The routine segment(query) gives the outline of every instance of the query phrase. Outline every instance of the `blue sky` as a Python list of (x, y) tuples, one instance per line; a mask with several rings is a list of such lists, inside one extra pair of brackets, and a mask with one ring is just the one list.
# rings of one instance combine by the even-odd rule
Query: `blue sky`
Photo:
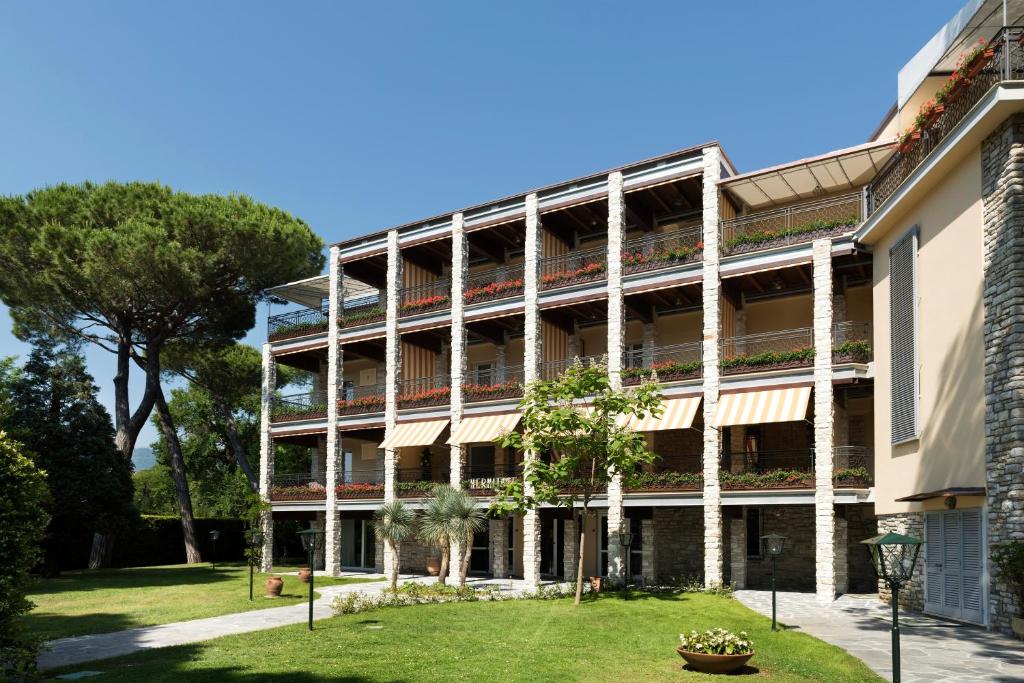
[[(963, 0), (899, 0), (750, 2), (521, 2), (360, 3), (344, 2), (4, 3), (0, 34), (0, 81), (4, 120), (0, 130), (0, 194), (16, 194), (60, 181), (153, 179), (192, 192), (242, 192), (297, 214), (330, 242), (714, 139), (719, 140), (741, 172), (863, 142), (896, 97), (896, 72), (960, 6)], [(105, 352), (90, 351), (89, 364), (110, 406), (113, 364)], [(27, 349), (13, 338), (5, 309), (0, 312), (0, 355), (23, 355)], [(262, 342), (264, 313), (248, 341)], [(148, 445), (156, 431), (148, 426), (138, 445)]]

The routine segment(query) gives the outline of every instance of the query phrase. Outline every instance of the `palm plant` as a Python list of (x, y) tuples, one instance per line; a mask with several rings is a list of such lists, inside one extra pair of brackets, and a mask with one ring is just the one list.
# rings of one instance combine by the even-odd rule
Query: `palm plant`
[(477, 507), (474, 500), (466, 491), (454, 489), (447, 502), (453, 525), (453, 537), (459, 545), (461, 560), (459, 579), (459, 586), (464, 586), (468, 572), (473, 538), (474, 534), (483, 529), (486, 521), (485, 513), (483, 509)]
[(419, 519), (419, 536), (427, 545), (437, 547), (441, 553), (441, 562), (438, 577), (438, 583), (444, 585), (449, 570), (451, 542), (458, 529), (453, 523), (450, 501), (457, 490), (447, 484), (437, 484), (432, 490)]
[(389, 569), (391, 586), (391, 590), (396, 590), (399, 571), (399, 544), (411, 536), (415, 529), (415, 513), (401, 501), (395, 500), (385, 504), (375, 512), (374, 525), (375, 534), (386, 542), (391, 549), (394, 561)]

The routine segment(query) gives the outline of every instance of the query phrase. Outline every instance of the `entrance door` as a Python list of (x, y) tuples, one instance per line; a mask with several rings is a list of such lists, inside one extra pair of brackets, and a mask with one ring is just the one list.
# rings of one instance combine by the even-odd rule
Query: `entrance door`
[(564, 576), (564, 520), (553, 518), (549, 520), (542, 521), (541, 530), (541, 575), (559, 578)]
[(344, 518), (340, 521), (342, 525), (341, 563), (342, 567), (373, 569), (375, 561), (375, 540), (372, 520)]
[(474, 533), (471, 550), (469, 571), (475, 574), (488, 574), (491, 570), (490, 548), (489, 533), (489, 527), (485, 526), (482, 530)]
[(978, 623), (984, 623), (984, 596), (983, 573), (984, 569), (982, 509), (969, 509), (926, 513), (925, 524), (925, 610), (936, 615)]

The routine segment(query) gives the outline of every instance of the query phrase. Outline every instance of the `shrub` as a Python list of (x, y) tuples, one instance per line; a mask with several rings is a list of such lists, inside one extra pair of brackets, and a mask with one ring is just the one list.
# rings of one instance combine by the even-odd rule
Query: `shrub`
[(1017, 540), (1000, 544), (992, 551), (992, 560), (998, 571), (998, 578), (1016, 590), (1018, 594), (1018, 611), (1024, 611), (1024, 541)]
[(688, 652), (718, 655), (727, 655), (750, 654), (754, 652), (752, 643), (744, 631), (734, 634), (724, 629), (716, 628), (700, 633), (692, 631), (688, 634), (680, 634), (681, 648)]
[(815, 354), (814, 349), (810, 347), (791, 351), (772, 351), (738, 356), (722, 360), (720, 364), (722, 369), (730, 369), (740, 367), (761, 367), (800, 362), (812, 362)]
[(356, 614), (386, 607), (403, 607), (415, 605), (460, 602), (519, 600), (552, 600), (574, 597), (576, 588), (569, 584), (557, 584), (549, 586), (540, 586), (536, 591), (515, 593), (504, 592), (499, 586), (494, 584), (480, 588), (439, 584), (425, 584), (410, 582), (400, 586), (394, 590), (388, 588), (376, 594), (354, 592), (336, 597), (331, 606), (334, 615)]
[(386, 309), (382, 306), (376, 306), (363, 310), (358, 310), (348, 313), (343, 313), (338, 322), (342, 327), (355, 325), (362, 322), (383, 318), (386, 314)]

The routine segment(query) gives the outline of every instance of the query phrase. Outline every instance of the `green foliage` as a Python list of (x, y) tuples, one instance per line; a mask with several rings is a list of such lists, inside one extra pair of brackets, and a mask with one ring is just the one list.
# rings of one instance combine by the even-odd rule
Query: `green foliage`
[(789, 351), (771, 351), (754, 354), (741, 355), (722, 360), (719, 365), (723, 369), (729, 369), (743, 367), (761, 367), (800, 362), (808, 363), (813, 362), (815, 353), (814, 348), (807, 348)]
[(844, 357), (849, 356), (856, 362), (866, 363), (870, 357), (871, 351), (871, 346), (869, 341), (865, 340), (848, 340), (834, 348), (833, 353), (837, 356)]
[(29, 612), (34, 605), (26, 598), (30, 580), (29, 573), (41, 556), (39, 545), (43, 538), (49, 519), (47, 511), (50, 501), (45, 475), (23, 451), (23, 447), (4, 433), (0, 432), (0, 541), (0, 673), (3, 680), (16, 680), (34, 678), (38, 642), (24, 631), (17, 622), (18, 617)]
[(1024, 610), (1024, 541), (1017, 540), (1003, 543), (995, 547), (991, 555), (992, 561), (998, 571), (998, 579), (1017, 589), (1020, 602), (1017, 609)]
[(771, 230), (756, 230), (740, 234), (722, 243), (723, 251), (727, 253), (742, 245), (760, 245), (786, 236), (797, 236), (821, 230), (831, 230), (837, 228), (856, 225), (860, 220), (856, 213), (836, 219), (827, 220), (823, 219), (811, 221), (790, 227)]
[(558, 600), (573, 596), (572, 590), (563, 585), (541, 586), (535, 591), (526, 591), (514, 593), (504, 592), (496, 586), (490, 586), (479, 588), (441, 584), (423, 584), (415, 582), (408, 582), (394, 589), (387, 589), (376, 594), (353, 592), (336, 597), (330, 606), (335, 616), (361, 613), (387, 607), (406, 607), (415, 605), (463, 602), (519, 600)]
[(720, 628), (716, 628), (700, 633), (694, 631), (684, 634), (680, 634), (681, 648), (688, 652), (716, 655), (730, 655), (749, 654), (754, 652), (753, 645), (746, 632), (742, 631), (736, 634)]

